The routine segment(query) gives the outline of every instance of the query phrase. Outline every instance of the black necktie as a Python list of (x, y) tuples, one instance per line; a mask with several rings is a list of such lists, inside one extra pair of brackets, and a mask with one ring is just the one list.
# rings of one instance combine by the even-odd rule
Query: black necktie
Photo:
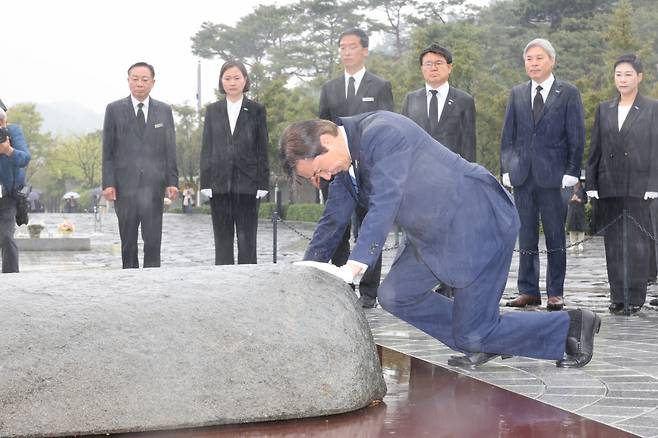
[(354, 100), (355, 94), (355, 80), (353, 76), (350, 76), (349, 78), (347, 92), (347, 99), (348, 103), (350, 103)]
[(534, 123), (536, 124), (540, 117), (544, 107), (544, 101), (541, 92), (542, 88), (539, 84), (536, 88), (536, 93), (533, 102), (533, 115)]
[(437, 96), (438, 92), (437, 90), (429, 90), (432, 95), (429, 106), (429, 124), (431, 133), (435, 133), (438, 128), (438, 100)]
[(146, 126), (145, 117), (143, 110), (144, 103), (139, 103), (138, 106), (137, 117), (138, 127), (140, 131), (140, 133), (143, 133)]

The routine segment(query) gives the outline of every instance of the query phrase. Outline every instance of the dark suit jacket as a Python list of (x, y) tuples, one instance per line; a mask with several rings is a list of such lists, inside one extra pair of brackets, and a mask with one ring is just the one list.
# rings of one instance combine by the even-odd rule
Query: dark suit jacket
[(268, 133), (266, 119), (266, 111), (264, 106), (244, 97), (242, 103), (242, 107), (232, 135), (230, 129), (226, 98), (208, 106), (205, 118), (202, 144), (200, 170), (200, 187), (211, 188), (214, 193), (227, 193), (256, 194), (257, 190), (269, 190)]
[(402, 107), (401, 114), (407, 116), (428, 132), (436, 140), (454, 152), (459, 154), (468, 161), (476, 162), (476, 124), (474, 99), (470, 94), (450, 86), (444, 107), (439, 120), (438, 132), (430, 132), (426, 91), (425, 87), (409, 93), (405, 97)]
[(170, 106), (154, 99), (150, 98), (146, 127), (143, 136), (140, 136), (136, 116), (129, 96), (109, 104), (106, 109), (103, 132), (103, 188), (116, 187), (118, 198), (124, 193), (133, 193), (142, 184), (156, 190), (162, 190), (163, 197), (165, 187), (178, 185), (178, 176), (176, 159), (175, 127)]
[(401, 226), (405, 233), (406, 241), (416, 249), (418, 256), (435, 274), (440, 280), (453, 287), (463, 287), (471, 283), (493, 258), (499, 257), (510, 238), (518, 233), (518, 215), (509, 194), (485, 168), (465, 160), (437, 142), (408, 118), (384, 110), (341, 119), (347, 133), (349, 149), (355, 168), (358, 192), (354, 190), (349, 172), (339, 172), (332, 183), (327, 204), (305, 255), (304, 260), (327, 261), (339, 241), (357, 203), (369, 205), (350, 259), (373, 266), (394, 224)]
[(321, 92), (319, 108), (319, 118), (337, 122), (339, 117), (349, 116), (377, 110), (384, 110), (393, 111), (393, 96), (390, 82), (366, 71), (356, 93), (356, 97), (351, 106), (348, 106), (346, 100), (346, 91), (344, 75), (329, 81), (323, 85)]
[(598, 190), (599, 198), (628, 196), (642, 198), (647, 191), (658, 192), (658, 101), (638, 94), (620, 130), (618, 128), (618, 97), (600, 104), (597, 109), (594, 125), (592, 131), (586, 179), (587, 190)]
[(509, 173), (512, 186), (518, 186), (524, 183), (531, 168), (535, 180), (538, 185), (545, 188), (560, 188), (563, 174), (579, 177), (585, 139), (584, 114), (580, 94), (576, 87), (556, 78), (546, 101), (544, 109), (537, 124), (534, 124), (531, 101), (531, 81), (516, 86), (512, 89), (507, 106), (502, 133), (501, 146), (501, 174)]

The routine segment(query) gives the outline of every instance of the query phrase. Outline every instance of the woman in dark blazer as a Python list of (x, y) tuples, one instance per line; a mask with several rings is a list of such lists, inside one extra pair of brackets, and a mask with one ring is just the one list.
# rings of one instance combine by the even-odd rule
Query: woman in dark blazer
[(211, 212), (215, 244), (215, 265), (234, 264), (233, 242), (235, 229), (238, 245), (238, 264), (257, 263), (256, 242), (259, 200), (267, 194), (269, 187), (268, 136), (265, 107), (245, 97), (244, 93), (249, 90), (250, 82), (246, 68), (241, 62), (229, 61), (220, 68), (219, 89), (227, 97), (208, 106), (205, 117), (200, 164), (200, 185), (204, 194), (210, 196)]
[[(599, 105), (592, 131), (587, 173), (587, 196), (597, 198), (597, 214), (599, 228), (614, 222), (604, 233), (607, 269), (611, 295), (610, 312), (615, 314), (636, 313), (645, 304), (647, 283), (649, 272), (649, 251), (650, 239), (643, 230), (651, 230), (649, 207), (651, 200), (658, 197), (658, 101), (641, 95), (637, 90), (642, 78), (642, 65), (635, 55), (623, 55), (614, 64), (614, 81), (620, 96)], [(628, 309), (625, 308), (624, 289), (624, 263), (627, 267)], [(628, 212), (627, 231), (624, 236), (623, 218), (619, 218), (623, 211)], [(624, 261), (624, 240), (628, 256)]]

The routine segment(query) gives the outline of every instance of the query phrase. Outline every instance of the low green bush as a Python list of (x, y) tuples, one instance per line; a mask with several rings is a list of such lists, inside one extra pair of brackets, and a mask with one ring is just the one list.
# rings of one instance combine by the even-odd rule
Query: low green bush
[(320, 218), (324, 210), (324, 205), (320, 204), (288, 204), (285, 209), (284, 219), (290, 221), (317, 222)]

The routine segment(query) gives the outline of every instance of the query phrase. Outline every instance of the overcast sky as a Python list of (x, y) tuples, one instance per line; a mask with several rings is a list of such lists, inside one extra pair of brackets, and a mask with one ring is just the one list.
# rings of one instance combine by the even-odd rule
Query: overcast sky
[[(126, 69), (136, 61), (145, 61), (155, 66), (156, 83), (151, 96), (168, 103), (196, 105), (197, 69), (198, 59), (191, 54), (191, 38), (200, 28), (204, 21), (234, 25), (240, 17), (247, 15), (259, 4), (285, 4), (296, 0), (185, 0), (181, 1), (161, 0), (2, 0), (0, 33), (2, 41), (0, 68), (0, 97), (8, 106), (24, 102), (47, 104), (62, 102), (74, 102), (102, 115), (108, 103), (128, 95)], [(202, 72), (202, 103), (214, 101), (214, 90), (217, 84), (221, 60), (201, 60)], [(489, 0), (471, 0), (482, 5)]]
[[(191, 53), (191, 38), (200, 28), (204, 21), (234, 25), (239, 18), (250, 13), (257, 4), (274, 4), (274, 0), (203, 1), (199, 0), (174, 1), (166, 0), (2, 0), (2, 23), (0, 34), (3, 42), (0, 65), (0, 97), (8, 106), (22, 102), (49, 103), (67, 101), (74, 102), (102, 114), (107, 104), (129, 94), (126, 79), (126, 70), (132, 63), (143, 60), (155, 65), (156, 83), (151, 95), (155, 98), (170, 103), (196, 105), (197, 59)], [(214, 101), (213, 89), (216, 88), (221, 60), (202, 60), (202, 98), (204, 102)]]

